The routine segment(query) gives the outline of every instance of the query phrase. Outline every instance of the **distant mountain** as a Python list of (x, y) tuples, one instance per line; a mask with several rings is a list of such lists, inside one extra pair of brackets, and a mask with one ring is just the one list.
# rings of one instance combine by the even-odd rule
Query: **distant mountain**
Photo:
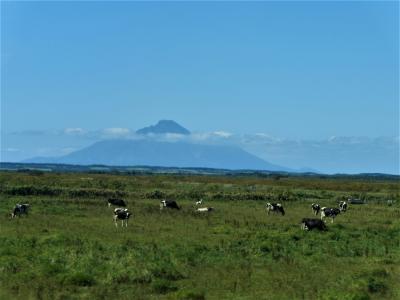
[(55, 157), (51, 158), (39, 157), (23, 161), (31, 163), (54, 163), (71, 164), (90, 165), (97, 164), (121, 166), (136, 166), (140, 165), (145, 166), (180, 167), (193, 167), (227, 169), (267, 170), (272, 171), (293, 171), (288, 168), (272, 164), (261, 159), (237, 147), (229, 146), (203, 145), (179, 142), (175, 143), (163, 142), (148, 140), (108, 140), (98, 142), (88, 147), (61, 157)]
[(155, 125), (153, 125), (137, 130), (136, 133), (141, 134), (163, 134), (170, 133), (188, 135), (190, 134), (190, 131), (180, 125), (174, 121), (172, 120), (161, 120)]

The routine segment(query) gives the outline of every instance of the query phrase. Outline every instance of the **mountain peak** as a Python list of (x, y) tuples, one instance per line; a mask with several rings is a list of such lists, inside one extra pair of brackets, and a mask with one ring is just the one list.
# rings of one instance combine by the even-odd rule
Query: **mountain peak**
[(176, 122), (172, 120), (161, 120), (155, 125), (153, 125), (137, 130), (136, 133), (141, 134), (149, 134), (151, 133), (156, 134), (160, 134), (173, 133), (178, 134), (189, 135), (190, 131), (180, 125)]

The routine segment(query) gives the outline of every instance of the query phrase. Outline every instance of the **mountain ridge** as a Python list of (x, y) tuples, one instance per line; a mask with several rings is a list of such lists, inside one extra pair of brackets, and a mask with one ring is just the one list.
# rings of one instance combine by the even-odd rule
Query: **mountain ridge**
[(190, 131), (182, 126), (176, 122), (172, 120), (159, 120), (157, 124), (148, 126), (140, 129), (135, 132), (138, 134), (144, 135), (149, 134), (164, 134), (171, 133), (176, 134), (189, 135)]

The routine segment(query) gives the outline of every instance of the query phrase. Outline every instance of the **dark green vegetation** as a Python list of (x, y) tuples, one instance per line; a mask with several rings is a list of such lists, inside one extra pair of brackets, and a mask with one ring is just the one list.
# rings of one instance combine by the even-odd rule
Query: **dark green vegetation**
[(13, 171), (37, 173), (50, 172), (82, 172), (96, 174), (133, 175), (169, 174), (182, 175), (216, 175), (233, 176), (262, 177), (266, 178), (301, 177), (323, 179), (321, 178), (340, 179), (380, 180), (400, 180), (400, 176), (387, 174), (375, 173), (365, 173), (351, 175), (347, 174), (341, 174), (329, 175), (310, 172), (302, 173), (297, 173), (280, 171), (252, 170), (234, 170), (206, 168), (190, 168), (143, 166), (120, 166), (98, 165), (77, 165), (50, 163), (22, 163), (0, 162), (0, 171)]
[[(399, 181), (393, 180), (364, 180), (344, 178), (259, 177), (157, 175), (119, 175), (82, 173), (56, 174), (37, 172), (0, 172), (0, 299), (177, 299), (400, 299), (400, 207)], [(348, 212), (338, 217), (333, 225), (328, 221), (328, 232), (304, 232), (300, 230), (300, 219), (312, 216), (310, 205), (314, 201), (326, 206), (337, 206), (337, 201), (349, 196), (366, 199), (368, 204), (350, 206)], [(115, 228), (112, 219), (112, 210), (105, 205), (108, 196), (121, 196), (126, 200), (133, 215), (128, 228)], [(287, 213), (284, 217), (277, 215), (267, 216), (264, 208), (266, 200), (283, 202)], [(9, 214), (16, 203), (31, 203), (30, 216), (9, 220)], [(165, 196), (175, 198), (182, 207), (181, 211), (159, 211), (159, 200)], [(210, 214), (195, 214), (193, 205), (202, 196), (205, 204), (216, 209)], [(386, 205), (388, 199), (397, 200), (393, 206)]]

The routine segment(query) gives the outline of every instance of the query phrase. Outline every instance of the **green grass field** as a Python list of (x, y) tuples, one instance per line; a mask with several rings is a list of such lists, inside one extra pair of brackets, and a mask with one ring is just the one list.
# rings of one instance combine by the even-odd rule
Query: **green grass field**
[[(307, 178), (276, 178), (160, 175), (132, 176), (78, 173), (74, 174), (50, 174), (14, 172), (0, 172), (0, 299), (295, 299), (400, 299), (400, 185), (398, 181), (373, 181)], [(313, 201), (325, 206), (337, 206), (337, 201), (350, 196), (365, 198), (368, 204), (350, 206), (347, 212), (337, 217), (334, 224), (327, 220), (328, 232), (304, 232), (299, 228), (302, 217), (313, 217), (310, 206)], [(120, 196), (128, 202), (128, 207), (133, 214), (127, 228), (115, 228), (112, 218), (112, 209), (107, 207), (106, 200), (110, 196)], [(29, 203), (31, 207), (30, 216), (10, 220), (9, 215), (15, 203)], [(159, 200), (165, 196), (174, 198), (184, 208), (179, 211), (159, 211)], [(266, 214), (265, 204), (268, 200), (281, 202), (287, 211), (285, 216)], [(194, 213), (194, 202), (203, 196), (205, 206), (212, 206), (216, 210), (209, 214)], [(387, 206), (387, 199), (396, 200), (396, 205)]]

